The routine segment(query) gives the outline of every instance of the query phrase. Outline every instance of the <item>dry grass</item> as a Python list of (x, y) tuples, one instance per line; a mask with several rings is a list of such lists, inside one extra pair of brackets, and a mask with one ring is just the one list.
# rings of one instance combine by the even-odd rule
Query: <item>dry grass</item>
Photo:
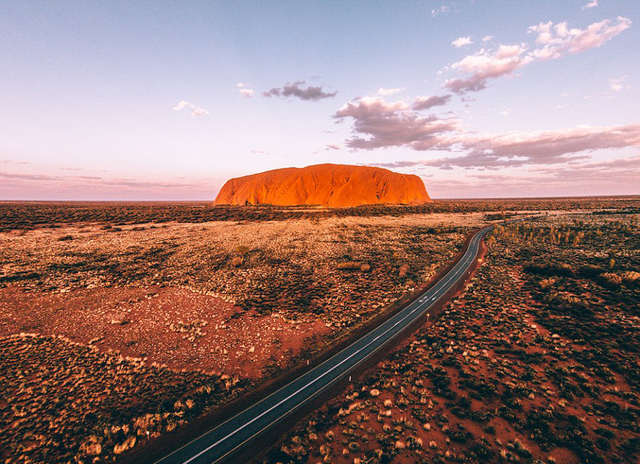
[(640, 217), (632, 215), (618, 216), (585, 215), (547, 219), (500, 228), (488, 241), (491, 248), (485, 263), (462, 295), (447, 306), (442, 317), (412, 337), (406, 343), (329, 404), (302, 420), (265, 461), (269, 463), (314, 463), (324, 460), (336, 463), (527, 462), (599, 463), (610, 462), (636, 463), (640, 449), (640, 370), (637, 363), (640, 350), (640, 289), (633, 274), (640, 265)]

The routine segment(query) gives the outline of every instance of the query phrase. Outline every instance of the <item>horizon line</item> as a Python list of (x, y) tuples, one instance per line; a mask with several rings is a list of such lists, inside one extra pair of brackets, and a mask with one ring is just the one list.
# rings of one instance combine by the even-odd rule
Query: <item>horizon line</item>
[[(182, 199), (71, 199), (0, 199), (0, 203), (212, 203), (216, 199), (192, 199), (188, 200)], [(613, 198), (629, 198), (640, 197), (640, 193), (633, 194), (607, 194), (597, 195), (545, 196), (493, 197), (442, 197), (438, 198), (430, 197), (434, 201), (467, 201), (490, 200), (540, 200), (563, 199)], [(324, 206), (322, 205), (305, 204), (295, 205), (275, 205), (269, 204), (247, 205), (221, 205), (216, 206), (304, 206), (308, 207), (315, 206)], [(392, 204), (365, 204), (357, 206), (382, 206), (386, 205), (395, 206), (416, 206), (418, 205), (400, 204)]]

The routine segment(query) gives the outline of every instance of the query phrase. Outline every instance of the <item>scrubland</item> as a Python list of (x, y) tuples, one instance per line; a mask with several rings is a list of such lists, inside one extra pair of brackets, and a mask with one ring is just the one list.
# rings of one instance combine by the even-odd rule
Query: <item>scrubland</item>
[[(538, 456), (576, 459), (606, 450), (609, 456), (632, 456), (637, 446), (637, 330), (637, 231), (638, 199), (440, 202), (426, 207), (370, 207), (327, 210), (312, 208), (232, 208), (193, 204), (0, 204), (0, 457), (6, 462), (113, 462), (132, 448), (152, 444), (171, 431), (259, 388), (264, 382), (297, 366), (375, 317), (424, 284), (457, 254), (468, 233), (484, 224), (512, 217), (519, 211), (590, 211), (578, 222), (570, 215), (499, 229), (491, 240), (488, 260), (467, 292), (449, 307), (443, 318), (424, 330), (346, 393), (308, 419), (267, 458), (275, 462), (376, 462), (457, 459), (527, 459)], [(577, 297), (594, 313), (584, 321), (568, 309), (547, 309), (573, 307)]]
[(321, 219), (331, 217), (399, 217), (411, 214), (454, 213), (524, 211), (557, 210), (561, 211), (586, 210), (626, 210), (638, 212), (639, 206), (638, 197), (629, 196), (625, 197), (599, 197), (577, 198), (475, 200), (443, 200), (419, 206), (374, 205), (333, 209), (310, 206), (290, 207), (266, 206), (215, 206), (210, 203), (180, 202), (169, 203), (151, 202), (0, 202), (0, 230), (27, 230), (42, 227), (61, 226), (65, 224), (106, 224), (115, 226), (149, 223), (198, 223), (218, 221), (282, 221), (294, 219)]
[(489, 239), (486, 259), (462, 294), (445, 306), (443, 316), (408, 339), (406, 343), (350, 385), (347, 391), (301, 421), (265, 460), (270, 463), (370, 463), (519, 462), (571, 463), (636, 462), (640, 455), (640, 253), (640, 216), (632, 214), (620, 215), (584, 214), (546, 218), (498, 227)]
[[(10, 462), (41, 462), (70, 459), (103, 462), (228, 402), (308, 359), (392, 305), (403, 295), (426, 282), (445, 263), (453, 259), (469, 231), (483, 223), (484, 213), (389, 216), (331, 216), (272, 221), (233, 220), (196, 223), (182, 222), (123, 224), (96, 222), (42, 225), (0, 232), (0, 349), (8, 355), (0, 359), (3, 385), (0, 402), (3, 458)], [(76, 385), (77, 401), (67, 402), (68, 385)], [(133, 374), (122, 375), (119, 368), (132, 362)], [(57, 417), (69, 418), (62, 426)], [(129, 388), (144, 382), (146, 388)]]

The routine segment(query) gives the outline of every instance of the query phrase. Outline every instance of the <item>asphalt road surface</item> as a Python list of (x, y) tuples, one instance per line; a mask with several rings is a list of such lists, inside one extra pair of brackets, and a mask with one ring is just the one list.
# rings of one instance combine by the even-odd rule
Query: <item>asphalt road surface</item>
[(479, 251), (480, 240), (493, 228), (489, 226), (476, 233), (470, 241), (467, 251), (455, 266), (433, 286), (416, 300), (401, 311), (343, 350), (274, 393), (213, 429), (203, 434), (160, 460), (155, 464), (211, 464), (221, 461), (232, 452), (247, 444), (254, 438), (292, 413), (336, 382), (348, 376), (356, 367), (393, 340), (415, 321), (429, 311), (446, 293), (466, 276)]

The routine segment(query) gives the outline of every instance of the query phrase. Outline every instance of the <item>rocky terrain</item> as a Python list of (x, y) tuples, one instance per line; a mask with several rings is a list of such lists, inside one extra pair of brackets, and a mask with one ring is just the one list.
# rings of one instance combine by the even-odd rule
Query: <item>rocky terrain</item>
[[(544, 201), (457, 201), (423, 207), (362, 207), (337, 209), (211, 207), (203, 204), (0, 203), (0, 448), (4, 462), (112, 462), (131, 448), (160, 439), (168, 432), (244, 395), (275, 375), (302, 363), (327, 345), (360, 326), (430, 278), (442, 264), (454, 257), (467, 232), (487, 222), (543, 208)], [(526, 229), (524, 225), (500, 230), (491, 246), (489, 266), (481, 268), (479, 279), (434, 327), (429, 327), (381, 367), (380, 379), (357, 385), (279, 446), (273, 462), (375, 462), (393, 455), (402, 462), (464, 456), (484, 436), (495, 456), (505, 452), (508, 460), (527, 452), (544, 457), (544, 445), (558, 461), (592, 455), (610, 444), (610, 456), (633, 456), (637, 355), (631, 313), (637, 300), (637, 199), (560, 199), (547, 204), (549, 210), (592, 210), (580, 224), (569, 216)], [(526, 382), (538, 403), (548, 396), (556, 412), (562, 398), (577, 418), (587, 417), (587, 430), (559, 435), (566, 445), (529, 438), (521, 423), (530, 407), (526, 395), (523, 398), (518, 382)], [(603, 333), (600, 312), (587, 322), (540, 311), (547, 294), (557, 295), (552, 304), (584, 297), (591, 307), (604, 298), (603, 315), (612, 320)], [(576, 340), (607, 339), (596, 347), (597, 370), (583, 370), (586, 361)], [(532, 367), (548, 392), (527, 379), (524, 364), (546, 349), (564, 370), (550, 371), (556, 367), (544, 356)], [(402, 454), (377, 441), (377, 434), (387, 433), (378, 412), (394, 429)], [(459, 446), (445, 420), (458, 421), (474, 435)], [(412, 429), (402, 416), (419, 428), (414, 435), (427, 444), (424, 452), (402, 437)], [(433, 388), (446, 370), (455, 399)], [(508, 394), (522, 401), (523, 411), (506, 401), (504, 377), (514, 384)], [(376, 435), (351, 427), (363, 412)], [(459, 379), (478, 380), (497, 389), (458, 387)], [(596, 399), (580, 379), (583, 373), (595, 385)], [(468, 403), (469, 418), (451, 414)], [(586, 436), (596, 448), (575, 441), (578, 432)], [(549, 438), (560, 432), (539, 422)], [(348, 429), (352, 434), (336, 440), (333, 435)], [(408, 375), (423, 386), (405, 384)], [(602, 430), (593, 433), (591, 415)], [(411, 409), (419, 405), (432, 418)], [(363, 400), (365, 409), (348, 409)], [(435, 435), (425, 435), (424, 420)], [(489, 417), (474, 429), (478, 417)]]
[(634, 196), (614, 197), (507, 199), (473, 200), (442, 200), (417, 206), (399, 205), (368, 205), (346, 208), (328, 208), (304, 206), (290, 207), (268, 205), (248, 206), (213, 205), (209, 202), (19, 202), (0, 202), (0, 231), (26, 230), (61, 227), (65, 225), (94, 224), (115, 229), (128, 225), (150, 224), (156, 226), (171, 223), (184, 223), (193, 224), (223, 221), (247, 221), (251, 222), (284, 221), (295, 219), (308, 219), (317, 220), (329, 218), (366, 217), (402, 217), (415, 214), (422, 215), (440, 213), (486, 213), (489, 219), (495, 220), (508, 217), (519, 211), (533, 212), (542, 211), (596, 211), (606, 214), (623, 211), (629, 213), (640, 213), (640, 197)]
[(391, 355), (356, 381), (346, 392), (299, 423), (265, 461), (269, 463), (370, 463), (523, 462), (572, 463), (637, 462), (640, 452), (640, 306), (640, 217), (636, 215), (607, 216), (581, 215), (542, 220), (499, 228), (490, 239), (487, 259), (463, 294), (449, 304), (441, 318), (420, 331)]
[(0, 457), (4, 463), (84, 463), (112, 461), (137, 444), (154, 439), (181, 426), (191, 419), (224, 402), (228, 402), (244, 391), (247, 382), (227, 375), (206, 375), (195, 370), (175, 371), (147, 364), (140, 358), (125, 357), (113, 352), (102, 352), (95, 347), (75, 343), (62, 337), (21, 333), (0, 337)]
[[(262, 382), (313, 355), (393, 304), (398, 298), (425, 282), (458, 252), (467, 232), (484, 221), (484, 213), (452, 215), (436, 214), (395, 217), (335, 217), (282, 221), (179, 223), (119, 225), (89, 223), (8, 231), (0, 234), (0, 375), (4, 381), (0, 389), (0, 444), (5, 462), (64, 462), (72, 457), (81, 462), (109, 462), (129, 448), (146, 442), (259, 386)], [(55, 433), (57, 416), (66, 419), (60, 435)], [(67, 405), (69, 386), (77, 384), (72, 394), (79, 399)], [(204, 384), (214, 393), (197, 393)], [(148, 425), (136, 428), (140, 420)]]
[(256, 205), (265, 204), (289, 206), (298, 205), (318, 205), (337, 208), (376, 204), (406, 204), (417, 205), (431, 202), (421, 178), (415, 175), (400, 174), (382, 168), (362, 166), (323, 164), (299, 168), (284, 168), (232, 179), (226, 182), (217, 196), (215, 204), (222, 205)]

